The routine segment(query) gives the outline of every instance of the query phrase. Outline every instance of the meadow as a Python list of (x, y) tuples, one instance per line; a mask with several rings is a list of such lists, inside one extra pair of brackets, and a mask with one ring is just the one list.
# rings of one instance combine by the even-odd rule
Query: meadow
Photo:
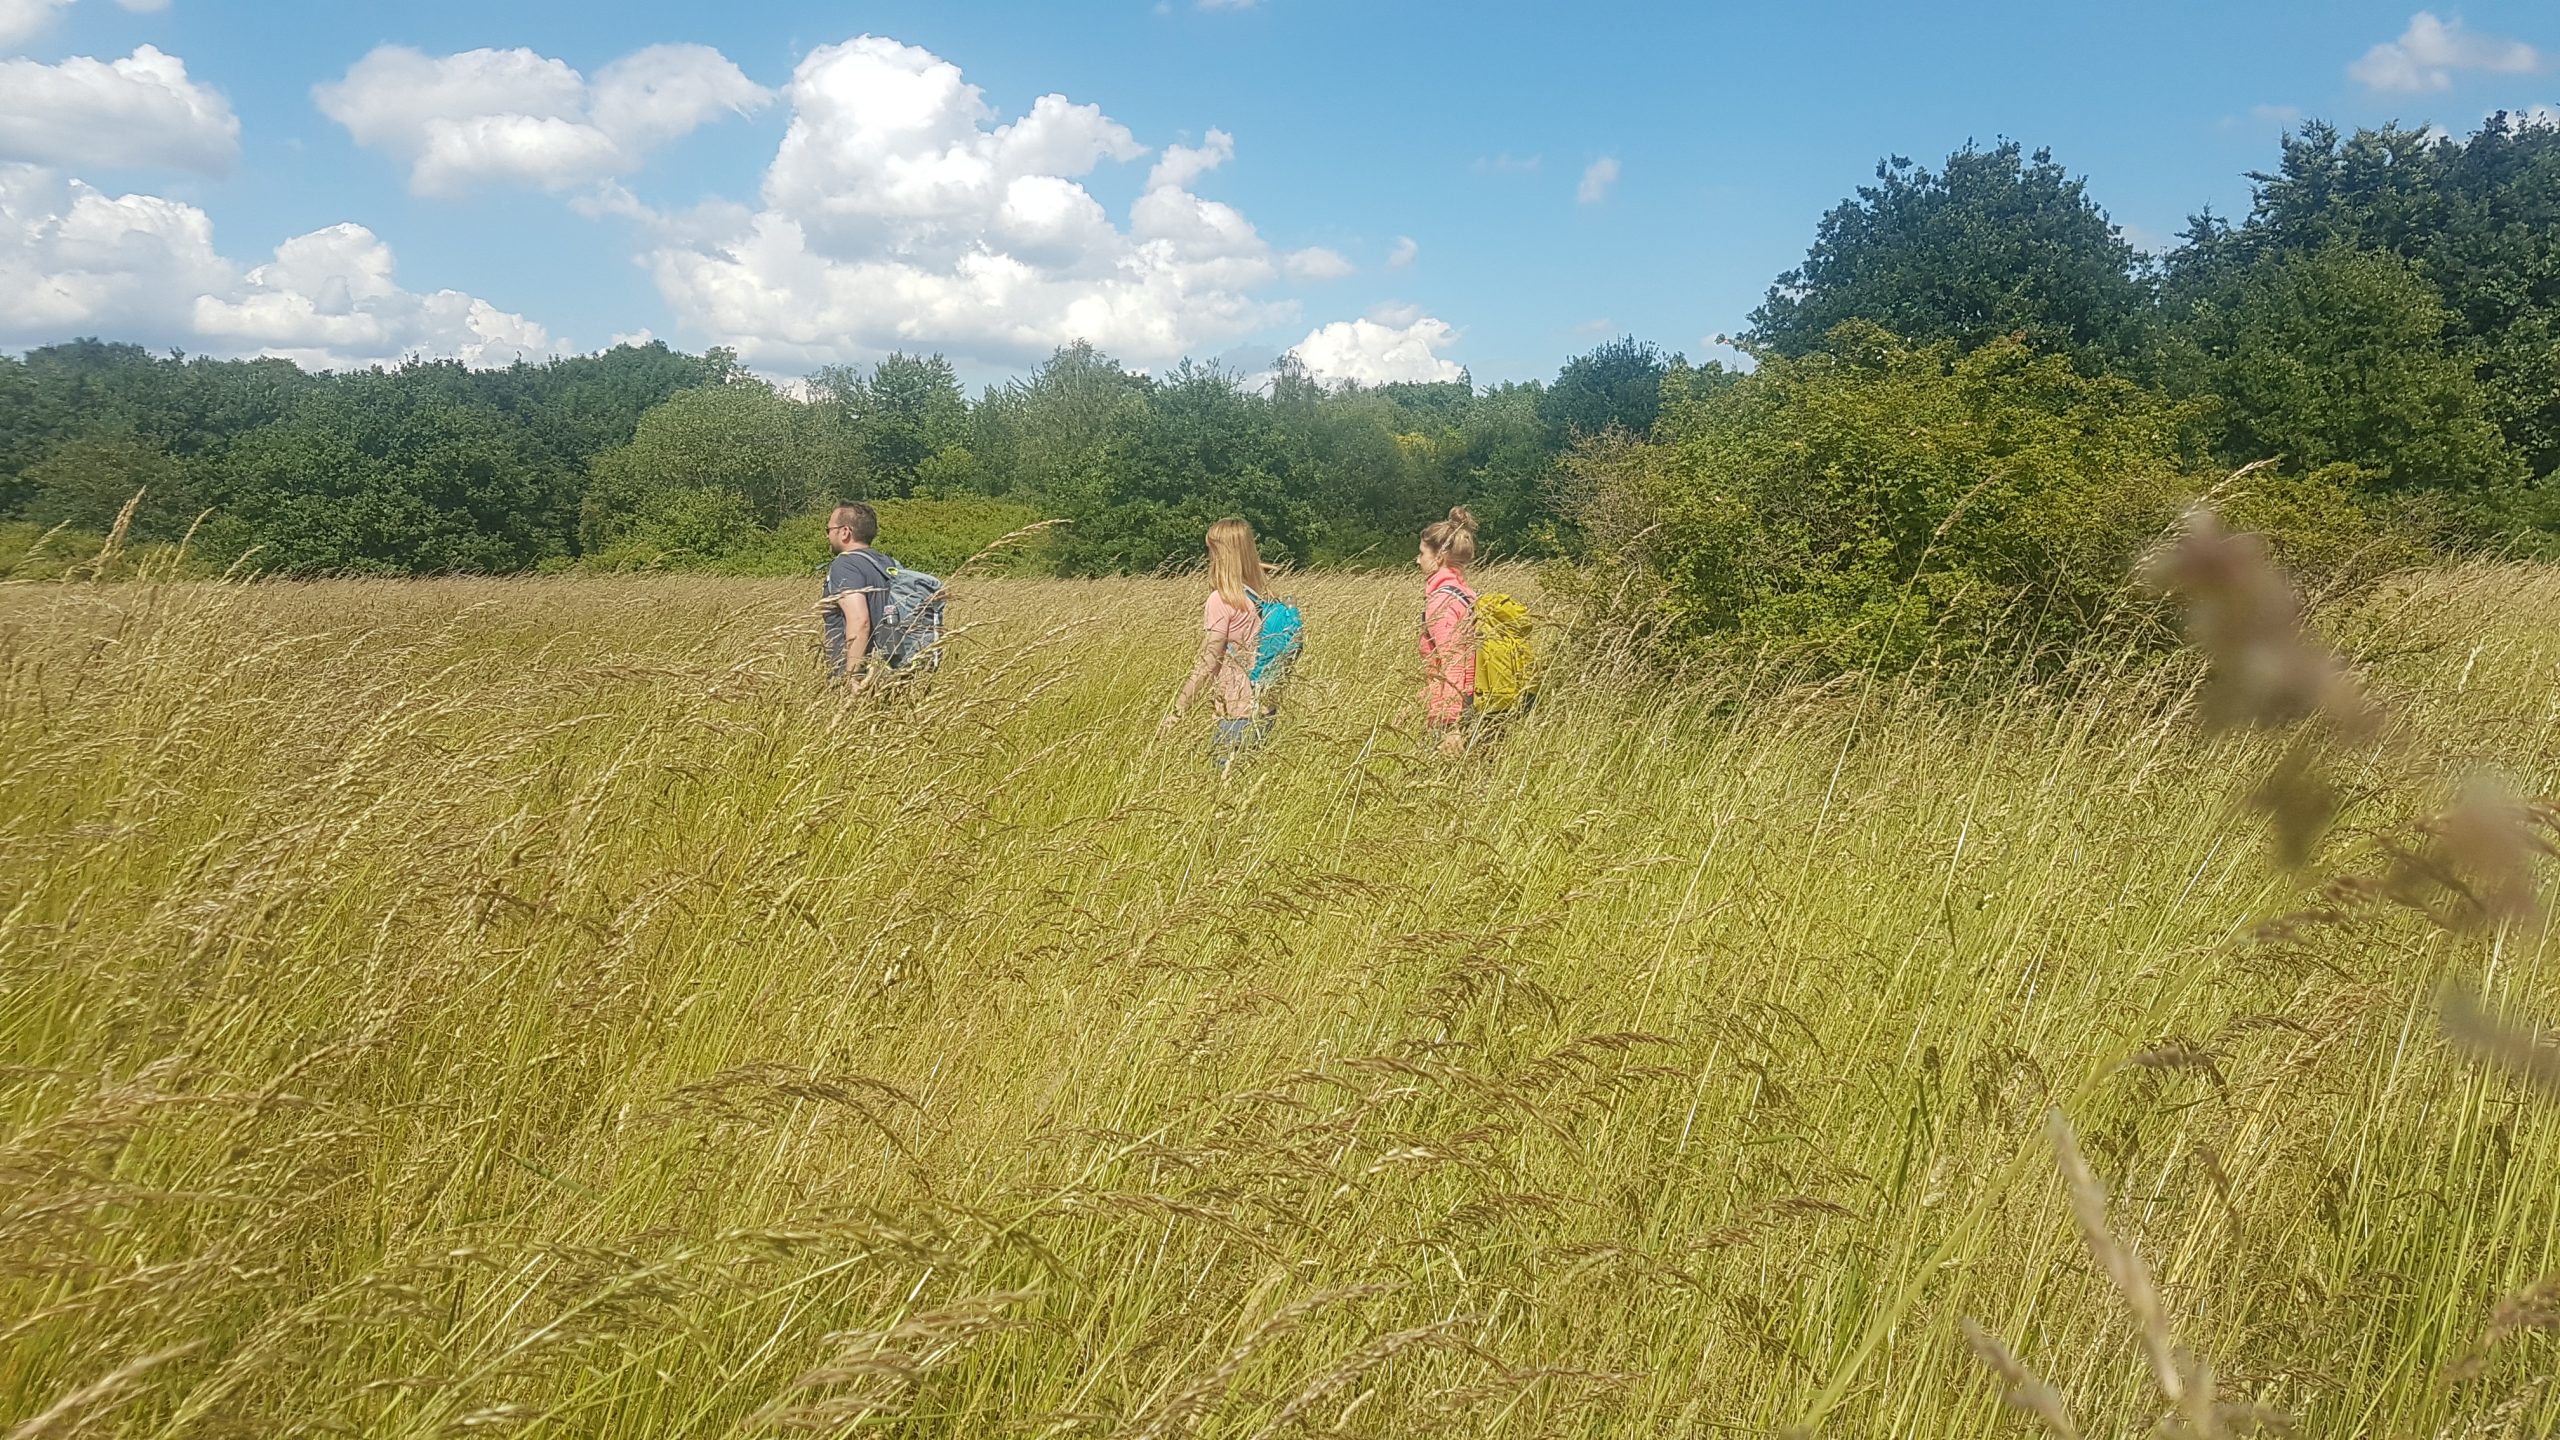
[(2066, 1115), (2175, 1328), (2222, 1392), (2322, 1435), (2520, 1437), (2555, 1424), (2549, 1302), (2505, 1303), (2560, 1266), (2560, 1107), (2448, 1047), (2435, 996), (2461, 979), (2506, 1013), (2560, 1017), (2560, 971), (2538, 920), (2464, 935), (2382, 902), (2270, 931), (2335, 875), (2373, 868), (2476, 769), (2537, 795), (2560, 787), (2560, 571), (2484, 564), (2419, 575), (2329, 622), (2391, 713), (2394, 741), (2351, 762), (2342, 822), (2301, 871), (2284, 870), (2248, 801), (2280, 742), (2200, 731), (2194, 665), (2106, 661), (1970, 699), (1887, 680), (1798, 687), (1724, 671), (1671, 682), (1591, 663), (1532, 720), (1460, 762), (1427, 755), (1403, 729), (1417, 601), (1409, 578), (1314, 577), (1300, 587), (1313, 647), (1273, 745), (1220, 786), (1198, 724), (1154, 735), (1194, 645), (1195, 587), (1176, 581), (984, 581), (955, 597), (954, 663), (920, 690), (849, 704), (816, 685), (809, 583), (673, 578), (0, 586), (0, 1435), (227, 1436), (1988, 1436), (2032, 1433), (1960, 1335), (1971, 1319), (2054, 1386), (2089, 1435), (2147, 1434), (2164, 1407), (2127, 1306), (2084, 1247), (2045, 1126)]

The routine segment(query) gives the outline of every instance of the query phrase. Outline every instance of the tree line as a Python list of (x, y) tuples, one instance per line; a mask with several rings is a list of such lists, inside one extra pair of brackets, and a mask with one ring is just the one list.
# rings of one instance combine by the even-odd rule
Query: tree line
[(2126, 561), (2187, 497), (2248, 462), (2274, 460), (2225, 495), (2315, 572), (2482, 541), (2546, 546), (2560, 525), (2560, 128), (2498, 115), (2471, 135), (2307, 125), (2285, 138), (2245, 217), (2197, 216), (2165, 255), (2141, 254), (2052, 155), (2009, 142), (1965, 148), (1934, 168), (1895, 156), (1821, 221), (1804, 262), (1777, 279), (1738, 342), (1752, 366), (1697, 365), (1630, 336), (1571, 359), (1547, 382), (1324, 386), (1287, 357), (1263, 377), (1197, 363), (1141, 374), (1078, 344), (1028, 375), (971, 397), (941, 356), (899, 354), (778, 389), (717, 350), (696, 357), (656, 344), (483, 372), (445, 361), (313, 376), (282, 360), (212, 361), (86, 339), (0, 359), (0, 521), (103, 531), (140, 489), (135, 535), (165, 541), (194, 526), (198, 554), (291, 576), (671, 567), (781, 573), (817, 560), (816, 511), (841, 498), (901, 505), (919, 543), (944, 552), (1029, 518), (1064, 518), (1036, 562), (1069, 574), (1146, 571), (1193, 554), (1210, 519), (1244, 515), (1275, 560), (1312, 566), (1402, 563), (1421, 523), (1464, 502), (1503, 555), (1604, 561), (1653, 633), (1674, 650), (1782, 643), (1843, 659), (1958, 638), (2034, 644), (2087, 631), (2115, 602)]

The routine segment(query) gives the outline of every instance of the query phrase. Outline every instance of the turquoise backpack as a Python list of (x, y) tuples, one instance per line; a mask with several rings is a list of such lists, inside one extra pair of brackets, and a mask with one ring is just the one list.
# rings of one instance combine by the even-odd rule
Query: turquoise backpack
[(1267, 600), (1248, 589), (1247, 594), (1256, 606), (1260, 619), (1254, 660), (1248, 678), (1256, 687), (1279, 679), (1303, 648), (1304, 623), (1297, 605), (1282, 600)]

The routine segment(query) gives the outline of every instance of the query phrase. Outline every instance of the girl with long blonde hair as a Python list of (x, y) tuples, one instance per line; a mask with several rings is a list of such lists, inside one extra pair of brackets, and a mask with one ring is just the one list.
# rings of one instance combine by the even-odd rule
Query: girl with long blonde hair
[(1266, 738), (1277, 709), (1266, 694), (1259, 694), (1251, 678), (1261, 623), (1260, 594), (1267, 583), (1252, 527), (1240, 517), (1216, 521), (1206, 533), (1209, 589), (1203, 603), (1200, 646), (1193, 667), (1159, 726), (1159, 733), (1170, 733), (1203, 687), (1209, 688), (1216, 720), (1212, 752), (1222, 773), (1234, 757)]

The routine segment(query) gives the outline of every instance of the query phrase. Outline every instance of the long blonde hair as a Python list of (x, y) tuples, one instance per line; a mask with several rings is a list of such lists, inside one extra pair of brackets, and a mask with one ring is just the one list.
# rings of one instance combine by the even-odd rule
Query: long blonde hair
[(1444, 564), (1462, 570), (1474, 561), (1476, 554), (1475, 538), (1477, 523), (1471, 512), (1461, 505), (1451, 509), (1446, 518), (1425, 527), (1421, 535), (1421, 544), (1440, 558)]
[(1231, 517), (1215, 522), (1206, 533), (1210, 585), (1230, 607), (1240, 610), (1253, 609), (1253, 593), (1265, 588), (1266, 580), (1254, 533), (1246, 520)]

